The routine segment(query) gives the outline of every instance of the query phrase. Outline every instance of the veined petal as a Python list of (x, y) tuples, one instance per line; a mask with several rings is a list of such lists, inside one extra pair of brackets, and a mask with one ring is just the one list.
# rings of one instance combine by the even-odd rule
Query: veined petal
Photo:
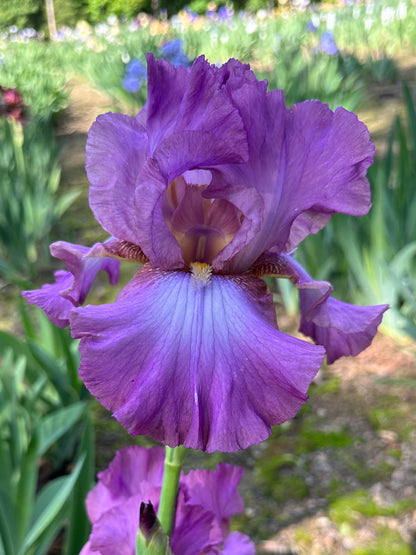
[(170, 446), (183, 445), (194, 449), (234, 451), (263, 440), (271, 433), (270, 427), (293, 417), (307, 398), (306, 392), (323, 359), (324, 349), (282, 334), (263, 318), (264, 308), (257, 304), (258, 292), (253, 285), (257, 278), (213, 275), (207, 284), (201, 284), (188, 272), (165, 272), (144, 265), (115, 304), (80, 308), (71, 313), (72, 336), (80, 338), (81, 361), (80, 376), (86, 386), (132, 435), (144, 434)]
[(232, 102), (228, 93), (223, 86), (225, 80), (219, 77), (218, 70), (207, 62), (203, 56), (198, 57), (190, 68), (173, 67), (164, 60), (156, 60), (150, 53), (147, 58), (148, 64), (148, 93), (146, 129), (148, 133), (152, 157), (162, 141), (171, 135), (179, 134), (185, 131), (194, 131), (195, 138), (201, 133), (211, 135), (223, 144), (226, 150), (234, 153), (240, 161), (247, 158), (247, 143), (246, 134), (240, 114)]
[(357, 306), (342, 302), (331, 297), (332, 287), (328, 282), (319, 282), (312, 279), (297, 261), (288, 255), (275, 255), (268, 253), (258, 260), (257, 273), (261, 275), (272, 274), (289, 278), (299, 289), (301, 314), (300, 331), (313, 339), (316, 343), (324, 346), (327, 352), (327, 360), (329, 364), (342, 356), (355, 356), (370, 345), (381, 322), (383, 314), (387, 309), (389, 305)]
[[(223, 170), (235, 176), (229, 181), (237, 183), (236, 173), (241, 172), (240, 181), (247, 187), (254, 187), (262, 197), (264, 208), (260, 219), (262, 228), (233, 257), (230, 268), (233, 272), (244, 271), (265, 251), (274, 248), (281, 252), (290, 252), (310, 233), (315, 233), (325, 226), (332, 215), (339, 212), (354, 215), (364, 215), (371, 207), (369, 183), (365, 175), (373, 160), (375, 150), (366, 127), (355, 115), (339, 107), (334, 113), (327, 106), (318, 101), (308, 101), (294, 105), (290, 110), (286, 109), (284, 97), (281, 91), (271, 91), (267, 93), (258, 85), (248, 82), (233, 98), (241, 113), (247, 129), (250, 157), (248, 162), (239, 168), (228, 167)], [(239, 232), (234, 236), (234, 242), (239, 241)], [(231, 252), (233, 241), (226, 248)], [(256, 105), (256, 111), (250, 110), (252, 105)], [(207, 189), (207, 195), (214, 186)]]
[(110, 235), (135, 244), (139, 244), (136, 232), (137, 213), (134, 202), (136, 182), (141, 171), (148, 152), (147, 135), (143, 127), (136, 118), (120, 114), (109, 113), (99, 116), (89, 131), (86, 148), (86, 165), (87, 175), (91, 185), (89, 195), (90, 205), (96, 219)]

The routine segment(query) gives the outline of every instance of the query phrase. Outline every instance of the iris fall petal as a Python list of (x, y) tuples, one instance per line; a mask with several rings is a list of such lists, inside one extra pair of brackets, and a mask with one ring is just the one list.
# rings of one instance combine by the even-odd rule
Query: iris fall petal
[(71, 324), (73, 336), (80, 338), (81, 361), (80, 376), (87, 387), (114, 415), (132, 435), (144, 434), (171, 446), (182, 445), (196, 449), (234, 451), (264, 439), (271, 433), (270, 426), (281, 423), (295, 415), (307, 397), (306, 392), (323, 359), (323, 349), (283, 334), (266, 321), (263, 315), (263, 298), (257, 305), (258, 289), (251, 286), (251, 281), (257, 282), (256, 278), (212, 276), (208, 285), (200, 285), (189, 272), (166, 272), (144, 267), (125, 290), (119, 301), (111, 305), (90, 306), (72, 311)]

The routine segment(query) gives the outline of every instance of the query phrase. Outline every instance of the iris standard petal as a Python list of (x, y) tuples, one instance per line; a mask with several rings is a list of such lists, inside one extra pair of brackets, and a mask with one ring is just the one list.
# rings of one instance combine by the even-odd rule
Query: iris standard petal
[[(355, 215), (364, 215), (371, 207), (369, 183), (365, 175), (374, 158), (374, 145), (370, 142), (367, 128), (355, 115), (340, 107), (333, 113), (328, 106), (318, 101), (307, 101), (293, 106), (290, 110), (285, 108), (284, 95), (279, 91), (263, 92), (259, 85), (248, 83), (245, 87), (245, 94), (236, 95), (234, 101), (238, 105), (247, 129), (250, 157), (248, 163), (238, 168), (228, 167), (224, 170), (235, 176), (236, 172), (241, 172), (241, 180), (247, 187), (254, 187), (263, 198), (264, 208), (261, 219), (261, 229), (234, 257), (231, 264), (231, 271), (242, 271), (251, 265), (264, 252), (274, 247), (281, 252), (291, 252), (308, 233), (316, 233), (328, 222), (332, 214), (340, 212)], [(251, 105), (256, 105), (256, 110), (250, 114)], [(233, 241), (238, 242), (238, 232)], [(233, 242), (226, 249), (231, 250)]]
[(247, 137), (239, 111), (234, 106), (224, 85), (224, 79), (219, 77), (218, 70), (207, 62), (203, 56), (198, 57), (191, 67), (186, 69), (181, 67), (174, 68), (164, 60), (156, 60), (150, 53), (147, 58), (148, 64), (148, 86), (147, 119), (146, 125), (152, 158), (163, 140), (172, 135), (186, 131), (202, 132), (212, 135), (225, 144), (227, 149), (238, 154), (240, 159), (247, 159)]
[(137, 213), (134, 203), (134, 193), (137, 179), (142, 169), (145, 159), (148, 154), (147, 134), (137, 118), (119, 114), (108, 113), (99, 116), (89, 131), (86, 148), (86, 165), (87, 175), (91, 185), (89, 195), (90, 205), (96, 219), (108, 233), (120, 239), (139, 244), (136, 232)]
[(114, 304), (81, 308), (72, 312), (71, 323), (73, 336), (80, 338), (81, 361), (80, 376), (86, 386), (132, 435), (144, 434), (170, 446), (183, 445), (194, 449), (234, 451), (263, 440), (271, 433), (270, 427), (293, 417), (307, 398), (306, 392), (324, 357), (324, 349), (282, 334), (264, 319), (263, 297), (259, 300), (258, 278), (213, 275), (206, 285), (198, 282), (192, 274), (183, 272), (165, 272), (145, 265)]

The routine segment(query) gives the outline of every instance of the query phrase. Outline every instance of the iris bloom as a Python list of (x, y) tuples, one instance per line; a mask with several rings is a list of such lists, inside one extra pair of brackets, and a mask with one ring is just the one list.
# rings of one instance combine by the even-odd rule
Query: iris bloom
[[(142, 502), (149, 503), (157, 510), (159, 502), (163, 475), (164, 449), (159, 447), (148, 449), (136, 446), (121, 448), (107, 469), (98, 475), (98, 483), (88, 496), (86, 502), (88, 515), (92, 523), (92, 532), (80, 555), (133, 555), (135, 551), (135, 541), (140, 518), (140, 507)], [(244, 469), (220, 462), (215, 471), (195, 470), (186, 475), (182, 475), (180, 479), (175, 522), (170, 541), (170, 546), (174, 555), (225, 554), (254, 555), (255, 551), (254, 545), (248, 537), (238, 532), (230, 532), (230, 518), (244, 510), (244, 503), (237, 489)]]
[[(321, 366), (326, 351), (329, 363), (344, 355), (356, 355), (370, 344), (386, 306), (358, 307), (333, 299), (329, 282), (315, 282), (291, 256), (299, 243), (310, 233), (317, 233), (338, 212), (361, 216), (370, 209), (370, 190), (365, 174), (375, 155), (366, 126), (344, 108), (333, 111), (318, 101), (307, 101), (286, 109), (283, 91), (267, 91), (267, 82), (259, 82), (247, 66), (233, 59), (218, 69), (199, 57), (190, 68), (176, 67), (148, 55), (148, 102), (136, 117), (110, 113), (99, 116), (90, 131), (87, 144), (87, 173), (91, 183), (89, 203), (97, 220), (113, 238), (81, 255), (84, 273), (70, 268), (68, 255), (82, 248), (61, 243), (57, 253), (72, 273), (73, 290), (86, 275), (86, 260), (122, 259), (144, 264), (112, 304), (80, 307), (77, 297), (61, 319), (70, 321), (73, 337), (80, 338), (81, 364), (79, 374), (88, 389), (132, 435), (144, 434), (172, 447), (182, 444), (193, 449), (235, 451), (266, 439), (274, 426), (294, 416), (307, 398), (308, 387)], [(278, 330), (274, 304), (261, 277), (267, 274), (290, 279), (300, 290), (302, 331), (316, 341), (317, 345), (286, 335)], [(68, 300), (68, 290), (46, 301), (39, 291), (25, 293), (29, 301), (40, 305), (56, 322), (62, 297)]]

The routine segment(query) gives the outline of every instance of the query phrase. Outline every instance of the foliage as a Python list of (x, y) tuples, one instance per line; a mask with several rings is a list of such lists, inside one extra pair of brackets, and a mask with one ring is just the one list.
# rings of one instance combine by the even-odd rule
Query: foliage
[(30, 106), (30, 113), (34, 116), (47, 120), (67, 106), (68, 96), (65, 89), (66, 79), (66, 71), (54, 50), (48, 47), (48, 44), (37, 41), (31, 41), (29, 46), (24, 43), (10, 43), (2, 50), (0, 42), (0, 52), (3, 56), (0, 68), (0, 80), (3, 87), (16, 88), (23, 95), (25, 103)]
[(30, 27), (28, 26), (39, 27), (43, 18), (42, 8), (43, 0), (8, 0), (1, 3), (0, 16), (0, 30), (15, 25), (19, 28)]
[[(21, 311), (26, 337), (22, 340), (7, 332), (0, 332), (0, 355), (3, 360), (0, 375), (0, 458), (2, 471), (0, 478), (0, 552), (9, 555), (44, 554), (68, 517), (73, 516), (72, 526), (77, 524), (77, 534), (67, 542), (66, 555), (78, 554), (88, 534), (88, 523), (83, 505), (86, 494), (93, 482), (93, 436), (87, 406), (88, 398), (76, 373), (79, 357), (76, 343), (70, 337), (67, 330), (57, 329), (42, 313), (38, 313), (38, 325), (22, 306)], [(37, 492), (39, 477), (39, 464), (46, 456), (52, 463), (52, 471), (46, 484)], [(73, 471), (67, 475), (65, 466), (69, 463), (73, 464)]]
[(46, 253), (49, 233), (54, 223), (65, 211), (76, 197), (79, 192), (71, 191), (57, 198), (60, 179), (59, 150), (48, 125), (39, 121), (34, 120), (26, 127), (12, 120), (4, 119), (0, 122), (0, 274), (12, 280), (19, 275), (25, 277), (33, 276)]

